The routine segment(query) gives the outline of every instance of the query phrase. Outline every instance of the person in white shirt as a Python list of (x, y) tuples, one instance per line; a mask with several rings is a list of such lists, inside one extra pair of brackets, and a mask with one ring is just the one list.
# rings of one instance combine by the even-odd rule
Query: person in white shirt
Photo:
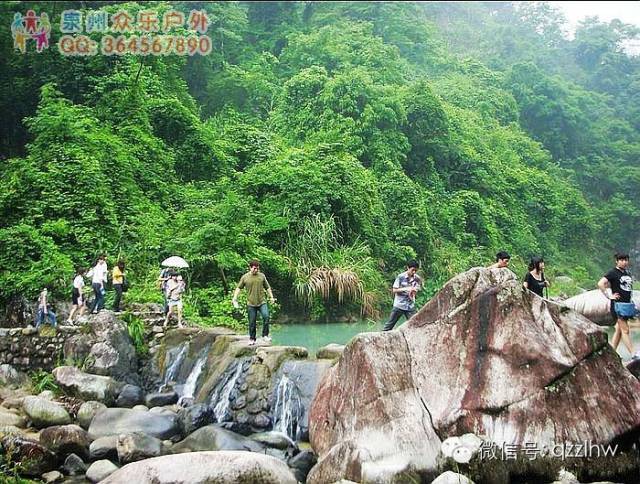
[(85, 268), (78, 267), (76, 270), (76, 275), (73, 281), (72, 298), (72, 309), (66, 322), (72, 325), (74, 316), (77, 312), (79, 317), (83, 315), (85, 308), (85, 304), (83, 290), (85, 284), (83, 276), (86, 272)]
[(35, 328), (38, 329), (44, 320), (48, 318), (51, 324), (55, 329), (56, 325), (56, 315), (49, 306), (48, 301), (48, 289), (45, 287), (39, 296), (38, 303), (38, 310), (36, 320), (36, 324)]
[(91, 310), (92, 314), (95, 314), (104, 308), (104, 297), (106, 293), (105, 283), (107, 282), (108, 267), (106, 261), (106, 256), (103, 254), (99, 256), (96, 264), (87, 274), (87, 276), (92, 278), (92, 287), (95, 297)]
[(182, 329), (182, 309), (183, 311), (182, 295), (185, 290), (185, 284), (181, 276), (175, 272), (171, 272), (166, 288), (168, 304), (168, 311), (162, 328), (167, 328), (171, 315), (177, 312), (178, 323), (178, 327)]

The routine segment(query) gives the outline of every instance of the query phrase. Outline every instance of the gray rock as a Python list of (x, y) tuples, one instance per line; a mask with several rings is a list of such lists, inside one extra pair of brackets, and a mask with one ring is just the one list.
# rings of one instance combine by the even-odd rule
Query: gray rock
[(23, 405), (23, 403), (24, 397), (11, 397), (6, 399), (2, 402), (2, 406), (3, 408), (12, 409), (21, 409)]
[(91, 460), (96, 460), (107, 459), (116, 460), (118, 456), (117, 451), (117, 447), (118, 435), (112, 435), (110, 436), (100, 437), (92, 442), (89, 447), (90, 457)]
[(140, 432), (162, 439), (167, 439), (179, 434), (179, 426), (176, 414), (168, 415), (164, 415), (154, 414), (150, 412), (140, 411), (130, 409), (108, 408), (97, 413), (91, 423), (89, 430), (89, 434), (94, 438), (112, 435), (117, 435), (125, 433)]
[(72, 453), (65, 460), (63, 467), (64, 471), (69, 475), (73, 476), (80, 475), (84, 475), (87, 470), (87, 466), (80, 457)]
[(267, 415), (261, 414), (262, 415), (257, 415), (253, 417), (252, 422), (253, 420), (253, 427), (255, 427), (258, 429), (265, 429), (269, 428), (272, 424), (271, 420)]
[(63, 366), (54, 369), (52, 372), (58, 384), (68, 393), (78, 398), (85, 400), (95, 400), (110, 405), (114, 402), (122, 385), (110, 377), (89, 374), (81, 371), (77, 368), (72, 366)]
[(176, 412), (175, 412), (170, 409), (166, 407), (154, 407), (149, 410), (149, 413), (159, 415), (177, 416)]
[[(557, 478), (558, 479), (551, 484), (580, 484), (580, 482), (574, 474), (563, 469), (561, 469), (558, 474)], [(596, 484), (598, 483), (593, 483)]]
[(288, 460), (287, 463), (292, 470), (296, 478), (300, 482), (306, 482), (306, 479), (312, 467), (316, 464), (317, 460), (313, 452), (309, 451), (302, 451), (297, 454)]
[(89, 372), (104, 376), (110, 376), (117, 380), (129, 383), (137, 383), (137, 357), (134, 346), (129, 335), (125, 324), (115, 316), (114, 312), (105, 310), (94, 316), (90, 316), (86, 326), (87, 332), (73, 337), (65, 342), (64, 349), (64, 354), (66, 361), (85, 361), (85, 367)]
[(335, 359), (339, 358), (345, 349), (345, 345), (336, 344), (332, 343), (330, 344), (318, 349), (316, 353), (316, 359)]
[(465, 476), (461, 474), (456, 473), (452, 471), (447, 471), (437, 477), (431, 484), (475, 484), (470, 479)]
[(39, 443), (33, 440), (18, 436), (7, 436), (2, 439), (2, 447), (5, 454), (10, 454), (13, 462), (21, 462), (21, 473), (26, 476), (39, 476), (56, 468), (57, 460), (55, 454)]
[(179, 410), (178, 416), (183, 434), (188, 435), (192, 433), (196, 430), (206, 425), (212, 424), (216, 422), (214, 411), (209, 405), (203, 404), (196, 404)]
[(165, 484), (181, 482), (196, 484), (214, 483), (219, 484), (233, 484), (241, 482), (267, 484), (297, 484), (296, 479), (288, 468), (285, 463), (273, 457), (255, 453), (245, 452), (221, 451), (223, 452), (197, 452), (159, 457), (129, 464), (109, 476), (102, 484), (119, 484), (123, 483), (150, 484)]
[(113, 368), (117, 366), (119, 359), (119, 355), (116, 349), (110, 344), (106, 342), (98, 342), (93, 345), (89, 353), (87, 369), (96, 374), (106, 376), (110, 375)]
[(26, 426), (26, 422), (25, 418), (10, 411), (0, 407), (0, 427), (7, 426), (13, 426), (23, 428)]
[(636, 360), (631, 360), (626, 366), (626, 367), (636, 378), (640, 379), (640, 359), (634, 359)]
[(162, 441), (158, 439), (142, 433), (133, 433), (131, 434), (123, 434), (118, 437), (117, 442), (117, 450), (119, 462), (125, 464), (149, 458), (160, 456), (162, 453)]
[(147, 406), (143, 405), (135, 405), (133, 408), (133, 410), (148, 411), (149, 411), (149, 408)]
[(53, 400), (55, 397), (55, 395), (53, 391), (49, 390), (42, 390), (44, 391), (40, 392), (37, 396), (44, 399), (49, 400)]
[(263, 445), (249, 438), (242, 436), (213, 424), (198, 429), (183, 440), (172, 447), (172, 452), (177, 453), (204, 451), (237, 450), (256, 452), (260, 452), (264, 449)]
[(60, 457), (72, 454), (76, 454), (81, 458), (86, 460), (89, 456), (89, 448), (91, 441), (87, 432), (77, 425), (68, 425), (54, 426), (43, 429), (40, 433), (40, 443), (46, 446), (50, 450)]
[(71, 423), (71, 419), (67, 411), (60, 405), (51, 401), (39, 397), (34, 396), (23, 399), (23, 410), (36, 427), (41, 428), (47, 427), (53, 425), (63, 425)]
[(261, 346), (256, 348), (256, 358), (268, 367), (271, 373), (274, 373), (285, 360), (290, 359), (306, 359), (308, 356), (308, 351), (305, 347), (291, 346), (273, 346), (263, 347)]
[(80, 407), (78, 411), (77, 418), (78, 422), (85, 430), (88, 429), (95, 414), (102, 410), (108, 408), (105, 404), (95, 401), (88, 401), (83, 403)]
[(140, 387), (135, 385), (127, 384), (122, 388), (118, 397), (116, 401), (116, 406), (126, 408), (131, 408), (137, 405), (142, 403), (144, 399), (144, 395), (143, 391)]
[(12, 426), (0, 426), (0, 439), (4, 438), (6, 436), (24, 436), (24, 432), (20, 429), (18, 427)]
[(29, 377), (25, 373), (20, 371), (16, 369), (12, 366), (8, 364), (2, 364), (0, 367), (0, 386), (11, 387), (17, 387), (25, 385), (29, 382)]
[(86, 473), (86, 478), (93, 483), (99, 482), (105, 479), (120, 468), (108, 460), (99, 460), (91, 464)]
[(153, 393), (147, 395), (145, 401), (146, 406), (150, 408), (162, 406), (175, 404), (178, 400), (178, 395), (174, 390), (169, 392)]
[(258, 442), (267, 446), (284, 450), (288, 449), (290, 447), (297, 447), (294, 441), (293, 441), (286, 435), (281, 432), (271, 431), (267, 432), (258, 433), (251, 435), (250, 434), (250, 438)]
[(62, 480), (64, 476), (63, 475), (63, 474), (58, 471), (49, 471), (51, 472), (44, 473), (41, 477), (44, 482), (48, 484), (58, 482)]

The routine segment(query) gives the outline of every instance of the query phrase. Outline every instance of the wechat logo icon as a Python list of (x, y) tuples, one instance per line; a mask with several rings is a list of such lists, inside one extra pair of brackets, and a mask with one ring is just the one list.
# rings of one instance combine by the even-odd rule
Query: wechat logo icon
[(458, 437), (450, 437), (444, 440), (441, 445), (441, 451), (444, 456), (453, 458), (458, 463), (467, 464), (482, 445), (483, 440), (471, 433)]

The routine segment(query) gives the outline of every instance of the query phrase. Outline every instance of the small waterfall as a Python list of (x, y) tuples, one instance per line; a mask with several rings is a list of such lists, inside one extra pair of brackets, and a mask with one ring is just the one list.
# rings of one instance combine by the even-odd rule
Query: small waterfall
[(179, 373), (180, 368), (188, 352), (188, 343), (183, 343), (177, 347), (170, 349), (167, 353), (166, 358), (168, 365), (164, 375), (163, 382), (160, 389), (164, 389), (170, 382), (175, 381)]
[(211, 405), (215, 402), (214, 411), (217, 422), (223, 422), (227, 415), (229, 408), (229, 398), (236, 382), (242, 373), (243, 369), (243, 361), (237, 361), (235, 370), (231, 373), (229, 373), (229, 377), (220, 388), (218, 392), (214, 393), (213, 397), (217, 397), (211, 399)]
[(198, 380), (208, 357), (208, 353), (209, 347), (205, 347), (201, 352), (192, 369), (182, 389), (180, 401), (193, 400), (197, 387)]
[(298, 431), (298, 422), (303, 413), (303, 407), (298, 390), (294, 382), (285, 374), (283, 374), (276, 389), (276, 395), (275, 406), (273, 411), (274, 421), (273, 429), (284, 434), (294, 441), (297, 437)]
[(327, 361), (311, 361), (289, 360), (283, 363), (274, 378), (273, 390), (270, 396), (273, 430), (281, 433), (296, 441), (303, 440), (308, 441), (309, 421), (309, 411), (319, 383), (323, 374), (331, 367), (331, 363)]

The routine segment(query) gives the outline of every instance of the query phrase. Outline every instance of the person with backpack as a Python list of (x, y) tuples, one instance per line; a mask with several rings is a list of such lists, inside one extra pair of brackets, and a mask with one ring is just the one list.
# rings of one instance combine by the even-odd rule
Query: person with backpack
[[(623, 312), (624, 307), (620, 307), (619, 303), (632, 303), (633, 281), (633, 277), (627, 270), (629, 263), (629, 255), (625, 253), (615, 253), (615, 267), (605, 274), (598, 283), (598, 287), (606, 298), (610, 300), (610, 309), (615, 326), (615, 331), (611, 343), (614, 350), (616, 350), (621, 340), (629, 352), (633, 355), (633, 360), (639, 357), (634, 355), (633, 346), (630, 338), (628, 320), (633, 318), (634, 314)], [(611, 297), (607, 294), (607, 289), (611, 289)]]
[(415, 314), (415, 300), (417, 292), (422, 289), (422, 278), (416, 274), (420, 264), (414, 260), (410, 260), (406, 266), (406, 271), (398, 275), (394, 281), (392, 289), (394, 296), (394, 301), (392, 311), (388, 320), (383, 327), (383, 331), (391, 331), (402, 315), (408, 320)]

